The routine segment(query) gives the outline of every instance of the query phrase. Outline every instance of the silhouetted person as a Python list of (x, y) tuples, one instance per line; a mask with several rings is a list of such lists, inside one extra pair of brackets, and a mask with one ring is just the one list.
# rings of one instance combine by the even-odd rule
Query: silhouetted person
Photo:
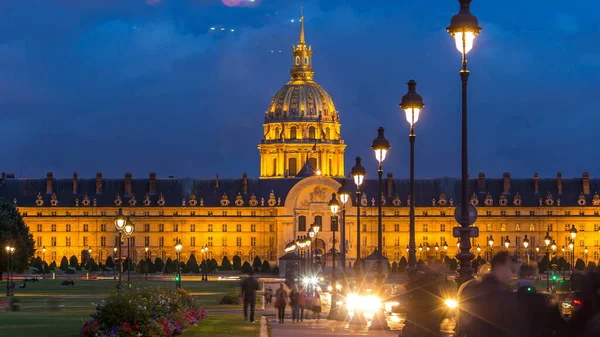
[(250, 322), (254, 323), (255, 308), (256, 300), (256, 292), (259, 287), (259, 283), (254, 277), (254, 271), (250, 271), (248, 279), (247, 277), (242, 283), (241, 290), (242, 288), (243, 305), (244, 317), (245, 321), (248, 321), (248, 306), (250, 306)]
[(471, 281), (464, 284), (459, 291), (459, 311), (456, 337), (514, 337), (520, 335), (517, 299), (515, 294), (509, 288), (510, 278), (515, 274), (518, 264), (514, 262), (508, 252), (502, 250), (491, 259), (491, 270), (489, 274), (483, 275), (480, 281)]
[(537, 275), (538, 267), (534, 264), (521, 264), (519, 271), (519, 280), (517, 281), (518, 287), (516, 293), (520, 315), (522, 322), (520, 325), (521, 329), (521, 336), (526, 337), (547, 337), (551, 336), (551, 331), (549, 326), (550, 308), (544, 295), (537, 292), (535, 286), (535, 282)]
[(275, 306), (277, 307), (278, 311), (278, 319), (280, 324), (284, 324), (285, 312), (285, 306), (286, 308), (288, 294), (284, 287), (284, 283), (280, 283), (280, 288), (276, 291), (275, 298)]

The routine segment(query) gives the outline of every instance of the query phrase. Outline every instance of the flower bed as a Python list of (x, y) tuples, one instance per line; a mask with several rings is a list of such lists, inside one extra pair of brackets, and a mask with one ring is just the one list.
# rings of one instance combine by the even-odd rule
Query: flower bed
[(181, 334), (183, 330), (190, 326), (195, 325), (206, 316), (206, 312), (200, 307), (189, 293), (183, 290), (122, 290), (114, 293), (101, 304), (96, 306), (96, 313), (92, 315), (92, 320), (85, 322), (78, 335), (84, 337), (167, 337)]

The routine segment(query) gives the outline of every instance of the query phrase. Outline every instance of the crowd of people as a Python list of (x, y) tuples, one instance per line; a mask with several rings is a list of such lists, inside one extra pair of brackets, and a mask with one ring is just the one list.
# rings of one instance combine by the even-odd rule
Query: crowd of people
[[(321, 305), (321, 296), (319, 292), (315, 290), (311, 291), (303, 287), (299, 287), (295, 284), (290, 289), (282, 282), (274, 295), (274, 300), (273, 305), (278, 311), (277, 317), (280, 324), (284, 324), (286, 312), (286, 308), (289, 304), (291, 311), (292, 323), (302, 322), (310, 316), (308, 311), (312, 312), (312, 318), (319, 321), (322, 308)], [(270, 289), (266, 292), (273, 292)]]
[[(485, 271), (476, 278), (463, 284), (458, 290), (453, 287), (453, 282), (446, 279), (445, 274), (434, 268), (424, 268), (407, 286), (409, 310), (407, 314), (403, 336), (424, 337), (441, 336), (440, 323), (449, 310), (441, 305), (442, 299), (457, 293), (458, 301), (457, 324), (454, 337), (600, 337), (600, 272), (592, 270), (587, 270), (577, 298), (577, 305), (573, 307), (570, 317), (565, 317), (561, 312), (562, 300), (558, 300), (553, 296), (536, 289), (537, 269), (536, 264), (525, 264), (504, 251), (495, 255), (491, 260), (491, 267), (486, 266)], [(515, 291), (513, 279), (518, 276)]]

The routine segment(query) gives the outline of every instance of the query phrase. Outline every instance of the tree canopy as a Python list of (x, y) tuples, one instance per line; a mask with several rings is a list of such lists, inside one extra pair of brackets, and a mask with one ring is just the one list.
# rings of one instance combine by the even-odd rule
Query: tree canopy
[[(33, 257), (35, 252), (33, 235), (29, 231), (13, 202), (10, 202), (5, 199), (0, 199), (0, 241), (1, 247), (11, 246), (15, 248), (13, 259), (14, 263), (13, 271), (22, 272), (26, 268)], [(6, 258), (0, 258), (0, 271), (6, 270)], [(6, 252), (2, 248), (2, 257)]]

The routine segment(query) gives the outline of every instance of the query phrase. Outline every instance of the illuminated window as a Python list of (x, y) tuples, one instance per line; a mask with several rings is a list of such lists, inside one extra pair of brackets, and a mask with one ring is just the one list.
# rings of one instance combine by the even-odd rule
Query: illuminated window
[(394, 224), (394, 230), (395, 232), (399, 232), (400, 228), (400, 225), (398, 224)]
[(83, 226), (83, 230), (84, 232), (88, 232), (89, 226), (88, 224), (84, 224)]
[(208, 224), (208, 226), (207, 231), (209, 232), (213, 232), (213, 226), (212, 224)]
[(88, 238), (89, 237), (85, 236), (83, 238), (83, 246), (88, 246)]
[(38, 232), (42, 232), (42, 224), (37, 224), (37, 230)]
[(428, 232), (428, 224), (423, 224), (422, 227), (422, 231), (424, 232)]
[(531, 232), (535, 231), (535, 225), (534, 224), (530, 224), (529, 229), (529, 231), (533, 231)]
[(237, 224), (236, 226), (236, 230), (237, 232), (241, 232), (242, 230), (242, 226), (241, 224)]
[(196, 246), (196, 237), (192, 236), (191, 238), (190, 236), (190, 246)]
[(506, 225), (505, 224), (501, 224), (501, 231), (506, 231)]
[(173, 224), (173, 232), (178, 232), (179, 228), (179, 225), (177, 224)]
[(159, 224), (159, 232), (164, 232), (164, 224)]
[(515, 227), (515, 231), (520, 231), (520, 224), (516, 224)]
[(51, 237), (51, 246), (57, 246), (57, 241), (56, 237)]
[(227, 232), (227, 224), (222, 224), (222, 232)]
[(251, 246), (254, 247), (256, 246), (256, 237), (251, 237)]
[(292, 126), (291, 128), (290, 126), (290, 139), (297, 139), (297, 128), (296, 126)]
[(295, 58), (295, 63), (296, 65), (300, 65), (300, 58), (301, 57), (297, 56)]
[(159, 247), (163, 247), (164, 245), (164, 237), (159, 237)]
[(100, 239), (101, 246), (104, 247), (106, 246), (106, 237), (102, 236)]
[(236, 245), (237, 247), (241, 247), (242, 245), (242, 238), (240, 237), (236, 237)]
[(440, 231), (442, 232), (446, 231), (446, 227), (445, 224), (440, 224)]
[(71, 237), (67, 236), (66, 238), (65, 236), (65, 246), (71, 246)]
[(256, 232), (256, 225), (255, 224), (251, 224), (251, 232)]
[(190, 232), (195, 232), (196, 230), (196, 226), (195, 224), (191, 224), (190, 227)]
[(66, 224), (66, 232), (71, 232), (71, 224)]
[(213, 245), (213, 237), (208, 237), (208, 240), (207, 245), (210, 247), (214, 246)]
[(224, 237), (222, 239), (222, 246), (225, 247), (227, 246), (227, 239), (228, 238)]
[(315, 139), (316, 135), (316, 130), (314, 126), (310, 126), (308, 130), (309, 135), (309, 139)]

